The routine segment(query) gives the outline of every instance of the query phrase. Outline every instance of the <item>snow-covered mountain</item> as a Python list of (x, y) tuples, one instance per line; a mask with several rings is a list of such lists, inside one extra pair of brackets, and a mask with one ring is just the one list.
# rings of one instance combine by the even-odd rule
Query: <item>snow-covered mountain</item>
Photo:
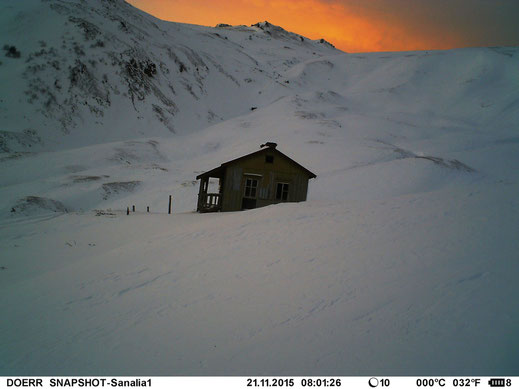
[[(7, 319), (0, 323), (0, 374), (132, 374), (447, 375), (517, 375), (519, 312), (514, 301), (518, 298), (519, 206), (519, 49), (502, 47), (390, 53), (346, 54), (321, 40), (313, 41), (265, 22), (250, 26), (204, 27), (159, 21), (121, 1), (29, 1), (0, 3), (0, 34), (6, 41), (0, 64), (0, 175), (0, 308)], [(266, 141), (278, 142), (278, 148), (318, 175), (310, 182), (308, 202), (277, 205), (245, 212), (200, 215), (192, 212), (196, 204), (196, 175), (256, 149)], [(166, 215), (168, 196), (173, 195), (173, 215)], [(135, 204), (138, 211), (126, 217), (126, 207)]]
[(5, 2), (1, 5), (2, 19), (0, 34), (6, 42), (4, 50), (18, 54), (4, 57), (2, 67), (2, 115), (1, 144), (4, 151), (27, 151), (27, 146), (43, 150), (63, 149), (64, 145), (75, 147), (146, 136), (166, 136), (170, 133), (187, 133), (247, 112), (254, 106), (261, 106), (286, 93), (286, 81), (280, 73), (303, 61), (337, 52), (329, 44), (311, 41), (265, 22), (249, 27), (244, 26), (212, 28), (161, 21), (136, 9), (122, 1), (49, 1), (31, 0), (17, 3)]

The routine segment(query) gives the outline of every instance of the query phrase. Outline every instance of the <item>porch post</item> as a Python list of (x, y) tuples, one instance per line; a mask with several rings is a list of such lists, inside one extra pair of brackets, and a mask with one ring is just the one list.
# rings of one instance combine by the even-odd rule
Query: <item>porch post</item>
[(200, 178), (200, 184), (198, 196), (197, 205), (197, 211), (200, 212), (201, 208), (201, 197), (203, 186), (204, 179), (202, 178)]
[(207, 194), (208, 182), (209, 178), (207, 177), (201, 177), (200, 182), (199, 194), (198, 195), (197, 210), (198, 212), (202, 212), (203, 208), (203, 201), (206, 197), (205, 194)]

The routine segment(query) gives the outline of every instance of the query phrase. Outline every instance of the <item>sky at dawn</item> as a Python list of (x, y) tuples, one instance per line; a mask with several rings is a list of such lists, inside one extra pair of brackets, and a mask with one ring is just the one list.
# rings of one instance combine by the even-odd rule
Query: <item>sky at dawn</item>
[(212, 26), (221, 23), (249, 25), (261, 21), (267, 20), (288, 30), (313, 39), (324, 38), (343, 51), (354, 52), (444, 49), (464, 47), (501, 46), (519, 46), (519, 0), (297, 0), (128, 0), (131, 4), (163, 20)]

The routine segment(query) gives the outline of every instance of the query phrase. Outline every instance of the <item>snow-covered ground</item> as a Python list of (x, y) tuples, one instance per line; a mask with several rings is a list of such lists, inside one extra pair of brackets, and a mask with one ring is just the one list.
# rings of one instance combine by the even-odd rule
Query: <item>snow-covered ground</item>
[[(519, 364), (519, 195), (519, 48), (481, 48), (424, 52), (348, 54), (269, 25), (211, 28), (162, 22), (121, 2), (29, 1), (3, 4), (1, 32), (22, 55), (2, 57), (0, 68), (0, 177), (0, 375), (36, 374), (297, 375), (517, 375)], [(279, 149), (318, 175), (310, 183), (308, 201), (241, 212), (197, 215), (193, 211), (196, 204), (196, 175), (256, 149), (266, 141), (277, 141)], [(167, 215), (168, 195), (173, 195), (173, 215)], [(137, 212), (126, 216), (126, 207), (136, 204)]]
[(515, 374), (517, 370), (517, 254), (517, 202), (510, 201), (518, 191), (469, 185), (462, 188), (406, 195), (364, 202), (332, 202), (312, 200), (304, 204), (283, 204), (241, 213), (204, 214), (144, 214), (97, 216), (90, 214), (71, 214), (48, 220), (31, 220), (3, 229), (2, 251), (7, 269), (2, 271), (1, 301), (2, 313), (2, 374), (64, 374), (273, 375), (428, 374), (435, 375)]

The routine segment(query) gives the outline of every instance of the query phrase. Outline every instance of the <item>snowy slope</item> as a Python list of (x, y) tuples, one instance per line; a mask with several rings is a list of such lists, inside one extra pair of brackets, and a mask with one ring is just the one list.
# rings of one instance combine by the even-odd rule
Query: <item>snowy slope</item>
[(0, 302), (6, 319), (2, 321), (2, 374), (165, 374), (320, 375), (324, 374), (509, 375), (517, 372), (517, 256), (517, 202), (510, 204), (517, 191), (475, 187), (471, 193), (468, 188), (395, 197), (380, 201), (347, 204), (312, 201), (306, 204), (277, 205), (244, 213), (155, 215), (69, 215), (50, 220), (15, 225), (4, 231), (2, 252), (6, 254)]
[[(103, 141), (99, 144), (42, 153), (4, 153), (0, 166), (5, 184), (0, 190), (0, 213), (8, 217), (16, 216), (9, 212), (28, 196), (37, 196), (59, 201), (70, 211), (100, 208), (124, 209), (134, 203), (141, 209), (164, 210), (170, 193), (175, 197), (174, 208), (178, 213), (195, 209), (197, 189), (193, 181), (198, 173), (214, 167), (225, 161), (253, 151), (267, 140), (276, 141), (282, 150), (318, 174), (320, 196), (329, 199), (380, 197), (433, 189), (451, 183), (483, 176), (495, 180), (509, 180), (515, 177), (519, 88), (517, 73), (518, 58), (516, 49), (489, 49), (484, 48), (433, 52), (366, 54), (340, 54), (298, 64), (280, 75), (289, 83), (283, 90), (287, 95), (275, 99), (267, 105), (197, 131), (165, 137), (140, 137), (120, 142)], [(127, 129), (123, 120), (117, 129), (122, 132)], [(311, 196), (318, 187), (310, 185)], [(382, 182), (372, 177), (388, 177)], [(165, 129), (161, 123), (157, 130)]]
[[(36, 374), (359, 375), (517, 375), (519, 363), (518, 257), (519, 215), (519, 99), (519, 48), (482, 48), (425, 52), (346, 54), (270, 25), (209, 28), (161, 22), (121, 2), (51, 2), (2, 5), (8, 23), (1, 24), (22, 57), (1, 59), (2, 93), (2, 126), (7, 127), (0, 159), (0, 308), (7, 319), (0, 321), (0, 375)], [(297, 204), (282, 204), (244, 212), (199, 215), (192, 212), (196, 203), (196, 174), (254, 150), (266, 141), (277, 141), (279, 149), (318, 175), (310, 182), (309, 201)], [(56, 104), (45, 108), (43, 95), (29, 103), (23, 90), (38, 76), (47, 87), (59, 76), (63, 92), (55, 93)], [(157, 65), (157, 72), (136, 90), (125, 79), (132, 56)], [(47, 61), (47, 54), (38, 55), (35, 35), (60, 52), (61, 74), (48, 65), (27, 78), (26, 67)], [(69, 84), (79, 57), (98, 84)], [(166, 113), (170, 99), (178, 109), (161, 120), (154, 105)], [(73, 124), (64, 129), (60, 118), (73, 110)], [(173, 194), (174, 215), (166, 215), (168, 195)], [(98, 91), (110, 96), (110, 106), (95, 98)], [(140, 212), (126, 216), (124, 209), (134, 203)], [(80, 42), (86, 57), (74, 52), (74, 42)], [(87, 38), (90, 23), (97, 27), (95, 38)], [(13, 33), (25, 25), (33, 35)], [(101, 38), (105, 46), (89, 47)], [(104, 71), (109, 81), (101, 88)], [(90, 68), (87, 57), (98, 61)]]

